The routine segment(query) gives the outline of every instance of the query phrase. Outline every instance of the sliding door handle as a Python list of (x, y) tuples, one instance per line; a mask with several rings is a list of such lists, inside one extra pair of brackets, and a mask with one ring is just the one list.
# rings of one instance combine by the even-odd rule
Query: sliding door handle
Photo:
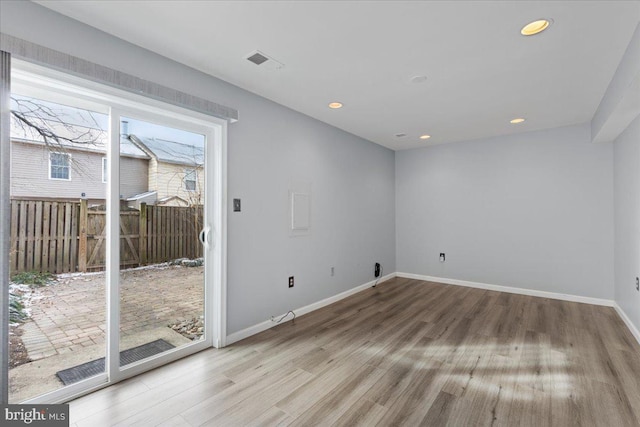
[(208, 248), (210, 244), (210, 233), (211, 229), (208, 225), (207, 227), (203, 228), (199, 234), (199, 239), (202, 245)]

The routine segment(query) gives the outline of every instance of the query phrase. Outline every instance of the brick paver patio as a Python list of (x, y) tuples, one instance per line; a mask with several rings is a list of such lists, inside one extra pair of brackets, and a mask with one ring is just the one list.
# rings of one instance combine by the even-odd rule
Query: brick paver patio
[[(31, 310), (31, 319), (22, 326), (23, 332), (22, 339), (31, 360), (37, 360), (60, 354), (82, 351), (83, 348), (105, 343), (106, 315), (105, 273), (92, 273), (92, 274), (61, 276), (56, 284), (40, 288), (41, 298), (34, 300)], [(163, 266), (151, 268), (123, 270), (120, 278), (121, 296), (121, 336), (136, 334), (159, 327), (164, 327), (177, 321), (200, 317), (203, 312), (203, 291), (204, 267)]]

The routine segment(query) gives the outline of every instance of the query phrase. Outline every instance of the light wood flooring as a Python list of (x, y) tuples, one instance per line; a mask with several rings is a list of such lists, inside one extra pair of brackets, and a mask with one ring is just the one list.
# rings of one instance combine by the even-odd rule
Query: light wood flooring
[(612, 308), (404, 279), (392, 279), (373, 288), (220, 350), (210, 349), (73, 401), (70, 406), (72, 426), (140, 425), (187, 426), (355, 425), (460, 426), (640, 426), (640, 346)]

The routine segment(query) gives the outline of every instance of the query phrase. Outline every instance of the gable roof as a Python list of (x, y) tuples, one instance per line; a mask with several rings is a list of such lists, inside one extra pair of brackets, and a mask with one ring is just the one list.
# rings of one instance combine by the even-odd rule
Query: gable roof
[(130, 141), (126, 136), (121, 136), (120, 141), (120, 154), (123, 156), (133, 157), (140, 158), (149, 159), (150, 157), (142, 150), (137, 146)]
[[(11, 109), (25, 116), (36, 125), (61, 138), (78, 139), (84, 142), (72, 142), (62, 139), (55, 143), (57, 147), (69, 150), (78, 150), (103, 153), (107, 152), (108, 136), (108, 117), (104, 114), (83, 109), (19, 95), (12, 94)], [(160, 162), (191, 166), (200, 166), (204, 164), (204, 141), (192, 142), (188, 143), (168, 140), (154, 137), (150, 138), (131, 134), (120, 136), (120, 153), (124, 156), (148, 159), (153, 158)], [(26, 142), (45, 143), (44, 138), (30, 126), (21, 125), (12, 115), (11, 138)]]
[(204, 143), (193, 143), (189, 144), (156, 138), (151, 138), (141, 137), (134, 135), (129, 135), (129, 139), (141, 149), (149, 155), (153, 157), (160, 162), (191, 166), (202, 166), (204, 163)]
[(168, 196), (158, 200), (155, 205), (162, 205), (167, 204), (170, 202), (176, 201), (181, 204), (183, 204), (187, 206), (191, 204), (186, 200), (178, 196), (173, 195), (175, 196)]
[[(106, 134), (97, 136), (92, 143), (87, 144), (77, 143), (73, 143), (66, 141), (62, 141), (52, 144), (52, 149), (68, 151), (68, 150), (98, 153), (104, 156), (106, 155)], [(134, 144), (127, 137), (121, 137), (120, 144), (120, 156), (143, 159), (150, 159), (150, 156), (144, 151)], [(11, 141), (19, 142), (44, 146), (45, 143), (42, 137), (38, 135), (35, 131), (27, 132), (17, 132), (11, 131)]]

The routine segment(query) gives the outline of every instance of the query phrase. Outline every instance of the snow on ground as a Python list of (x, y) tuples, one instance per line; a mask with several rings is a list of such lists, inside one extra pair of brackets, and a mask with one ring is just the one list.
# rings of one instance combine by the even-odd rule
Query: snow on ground
[[(64, 279), (95, 276), (105, 274), (105, 271), (98, 271), (96, 272), (86, 272), (62, 273), (55, 276), (59, 279)], [(166, 269), (170, 267), (170, 263), (166, 262), (157, 264), (143, 266), (119, 270), (122, 272), (134, 271), (145, 270), (162, 270)]]
[(30, 319), (31, 316), (31, 306), (41, 300), (45, 298), (42, 294), (37, 287), (32, 287), (28, 285), (24, 284), (18, 284), (11, 282), (9, 284), (9, 292), (15, 295), (19, 295), (21, 298), (21, 302), (24, 308), (23, 311)]

